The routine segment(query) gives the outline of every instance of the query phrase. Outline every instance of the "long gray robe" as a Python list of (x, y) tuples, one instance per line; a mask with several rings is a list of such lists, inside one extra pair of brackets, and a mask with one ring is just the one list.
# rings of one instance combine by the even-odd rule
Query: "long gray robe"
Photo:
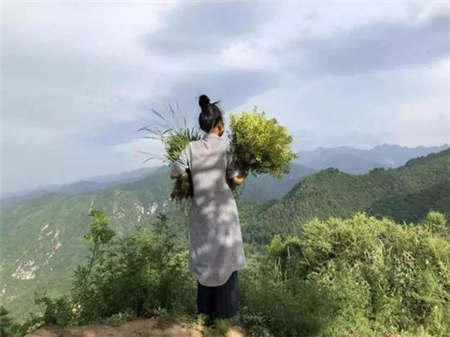
[(230, 147), (229, 141), (214, 134), (205, 134), (202, 139), (190, 142), (182, 152), (178, 160), (172, 164), (172, 171), (182, 173), (189, 168), (192, 176), (194, 193), (191, 209), (190, 238), (190, 247), (188, 267), (197, 277), (198, 282), (206, 286), (217, 286), (222, 285), (226, 282), (233, 271), (242, 269), (246, 267), (246, 262), (237, 207), (233, 194), (226, 181), (226, 175), (230, 178), (237, 176), (240, 172), (235, 163), (236, 158)]

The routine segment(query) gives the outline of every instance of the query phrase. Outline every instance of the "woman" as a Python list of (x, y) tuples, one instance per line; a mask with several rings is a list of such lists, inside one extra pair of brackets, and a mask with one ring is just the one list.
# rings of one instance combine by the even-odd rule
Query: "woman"
[(247, 175), (236, 167), (236, 156), (231, 150), (229, 141), (221, 138), (224, 132), (224, 123), (222, 114), (216, 102), (212, 104), (206, 95), (202, 95), (198, 98), (201, 109), (199, 116), (200, 128), (207, 133), (199, 140), (190, 142), (180, 155), (177, 161), (173, 163), (170, 175), (173, 180), (189, 169), (192, 177), (194, 194), (192, 200), (190, 234), (190, 247), (188, 269), (196, 275), (197, 281), (197, 313), (208, 315), (206, 325), (212, 325), (215, 319), (224, 319), (234, 317), (238, 312), (239, 304), (237, 271), (246, 267), (246, 262), (237, 207), (232, 191), (227, 183), (227, 179), (238, 185), (243, 183)]

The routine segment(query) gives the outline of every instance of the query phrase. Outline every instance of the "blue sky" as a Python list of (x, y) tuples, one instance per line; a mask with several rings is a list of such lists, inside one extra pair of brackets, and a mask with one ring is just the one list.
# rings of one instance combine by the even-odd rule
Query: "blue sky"
[(295, 151), (344, 145), (367, 149), (385, 143), (411, 147), (442, 145), (449, 142), (450, 114), (450, 7), (447, 1), (407, 2), (296, 1), (270, 2), (173, 2), (98, 2), (4, 2), (2, 20), (2, 191), (10, 192), (51, 184), (67, 183), (91, 176), (131, 170), (162, 164), (156, 161), (143, 163), (147, 156), (137, 151), (161, 153), (161, 144), (147, 139), (137, 129), (155, 121), (151, 108), (164, 113), (167, 104), (179, 105), (181, 112), (195, 123), (198, 112), (197, 97), (204, 92), (213, 100), (220, 100), (225, 114), (252, 109), (255, 105), (288, 127), (294, 138)]

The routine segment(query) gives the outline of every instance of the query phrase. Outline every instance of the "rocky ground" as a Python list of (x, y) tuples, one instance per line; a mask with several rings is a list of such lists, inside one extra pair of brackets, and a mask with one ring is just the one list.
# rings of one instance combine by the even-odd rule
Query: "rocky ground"
[(26, 335), (25, 337), (217, 337), (221, 336), (228, 337), (245, 337), (246, 335), (243, 328), (236, 326), (232, 326), (228, 333), (224, 334), (214, 329), (210, 329), (199, 325), (192, 325), (167, 318), (147, 318), (127, 322), (119, 326), (114, 326), (102, 324), (91, 325), (75, 327), (69, 326), (62, 326), (54, 325), (42, 327), (33, 332)]

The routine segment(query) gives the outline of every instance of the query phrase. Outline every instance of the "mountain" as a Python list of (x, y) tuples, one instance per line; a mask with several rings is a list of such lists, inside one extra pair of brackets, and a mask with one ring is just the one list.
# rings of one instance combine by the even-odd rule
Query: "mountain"
[[(5, 210), (15, 205), (28, 200), (39, 198), (47, 194), (56, 193), (73, 195), (101, 190), (110, 187), (139, 180), (150, 175), (159, 175), (167, 169), (164, 165), (160, 167), (145, 168), (133, 171), (112, 175), (99, 176), (90, 178), (69, 184), (48, 186), (32, 190), (27, 190), (15, 193), (8, 193), (4, 194), (0, 202), (0, 211)], [(293, 163), (291, 166), (291, 172), (280, 179), (267, 175), (263, 175), (256, 177), (250, 176), (247, 180), (246, 187), (243, 191), (242, 196), (243, 200), (258, 202), (264, 202), (274, 198), (279, 198), (285, 194), (299, 181), (310, 174), (318, 171)]]
[[(169, 201), (169, 191), (172, 185), (167, 168), (163, 178), (160, 174), (150, 175), (138, 181), (110, 187), (97, 191), (80, 193), (73, 195), (61, 193), (52, 193), (16, 205), (1, 212), (2, 233), (0, 250), (2, 278), (0, 288), (1, 299), (12, 303), (11, 310), (27, 307), (26, 303), (33, 303), (33, 291), (42, 285), (49, 286), (55, 291), (66, 286), (65, 281), (76, 266), (89, 255), (88, 245), (83, 236), (88, 231), (90, 220), (88, 213), (91, 208), (103, 209), (110, 218), (111, 225), (121, 236), (138, 224), (151, 222), (157, 211), (164, 210), (169, 212), (175, 205)], [(187, 228), (186, 224), (179, 223), (180, 228), (174, 228), (175, 232), (181, 233)]]
[[(345, 146), (330, 148), (320, 147), (316, 149), (299, 152), (299, 157), (291, 167), (291, 173), (280, 180), (263, 175), (256, 179), (250, 176), (242, 195), (243, 199), (247, 201), (265, 202), (273, 198), (279, 198), (289, 191), (295, 184), (305, 177), (320, 170), (332, 167), (337, 168), (341, 171), (353, 174), (363, 174), (376, 167), (398, 167), (405, 164), (409, 159), (441, 151), (449, 147), (448, 143), (441, 146), (427, 147), (421, 146), (412, 148), (383, 144), (369, 150), (363, 150)], [(45, 186), (39, 188), (12, 193), (3, 193), (0, 202), (0, 210), (4, 210), (24, 201), (37, 198), (52, 192), (72, 194), (97, 191), (104, 188), (138, 180), (148, 175), (160, 172), (163, 167), (153, 167), (115, 174), (111, 174), (86, 178), (71, 184)], [(267, 195), (260, 186), (267, 186), (271, 193)]]
[[(55, 294), (68, 287), (71, 274), (76, 266), (85, 260), (89, 253), (88, 245), (83, 236), (88, 230), (90, 221), (89, 210), (94, 208), (104, 210), (110, 219), (111, 225), (121, 236), (137, 225), (151, 226), (159, 209), (166, 211), (170, 218), (173, 232), (183, 244), (187, 244), (188, 232), (187, 209), (181, 209), (168, 198), (173, 183), (169, 178), (168, 167), (163, 167), (142, 179), (97, 190), (70, 194), (53, 192), (38, 198), (19, 203), (1, 212), (2, 234), (0, 239), (1, 271), (0, 290), (1, 300), (15, 316), (22, 317), (31, 309), (35, 290), (42, 287)], [(417, 220), (424, 216), (428, 210), (440, 210), (449, 216), (450, 150), (409, 160), (404, 166), (394, 169), (374, 169), (366, 174), (356, 176), (331, 168), (304, 177), (308, 172), (304, 167), (292, 165), (291, 174), (279, 181), (280, 187), (275, 188), (277, 181), (267, 177), (249, 179), (244, 188), (249, 197), (259, 194), (264, 203), (249, 202), (244, 197), (239, 206), (239, 211), (244, 239), (248, 243), (267, 243), (274, 233), (297, 234), (302, 224), (313, 217), (347, 217), (357, 210), (364, 210), (376, 216), (389, 216), (400, 222)], [(290, 191), (277, 201), (274, 196), (283, 194), (283, 189)]]
[(277, 232), (285, 235), (298, 234), (301, 225), (314, 217), (325, 219), (332, 217), (348, 217), (357, 211), (362, 210), (373, 216), (380, 217), (387, 216), (398, 222), (416, 222), (421, 219), (431, 210), (440, 211), (450, 218), (450, 149), (409, 160), (405, 165), (395, 169), (376, 168), (363, 175), (351, 175), (334, 168), (330, 168), (309, 176), (296, 185), (292, 190), (281, 199), (273, 203), (249, 216), (253, 220), (242, 225), (247, 227), (247, 240), (254, 240), (261, 243), (266, 242)]
[[(111, 225), (121, 236), (138, 224), (150, 225), (159, 209), (167, 212), (176, 223), (172, 231), (183, 241), (187, 242), (188, 228), (186, 213), (182, 213), (174, 202), (170, 201), (169, 194), (173, 184), (169, 177), (169, 167), (161, 167), (138, 180), (97, 189), (84, 188), (83, 183), (72, 185), (68, 188), (45, 194), (39, 197), (18, 203), (1, 211), (2, 229), (0, 252), (2, 257), (1, 268), (3, 277), (0, 284), (0, 294), (3, 300), (10, 302), (12, 311), (25, 307), (27, 303), (32, 303), (33, 291), (43, 284), (57, 290), (69, 286), (65, 282), (77, 264), (83, 261), (88, 254), (88, 245), (82, 236), (88, 231), (90, 219), (88, 213), (91, 208), (103, 209), (110, 218)], [(282, 196), (313, 170), (293, 164), (290, 173), (279, 180), (268, 176), (252, 177), (246, 182), (242, 196), (242, 200), (262, 201), (271, 200)]]
[(99, 190), (104, 188), (121, 184), (138, 180), (150, 174), (157, 172), (160, 167), (153, 167), (149, 168), (144, 168), (137, 170), (115, 174), (111, 174), (87, 178), (77, 182), (68, 184), (43, 186), (35, 189), (21, 191), (14, 193), (3, 193), (0, 202), (0, 210), (4, 210), (24, 201), (38, 198), (50, 193), (54, 193), (75, 194)]
[(251, 175), (247, 178), (242, 191), (241, 198), (244, 201), (261, 203), (280, 198), (290, 191), (296, 184), (306, 177), (318, 171), (301, 165), (292, 163), (290, 167), (290, 173), (283, 175), (283, 177), (279, 179), (265, 174), (255, 177)]
[(410, 159), (430, 154), (431, 153), (437, 153), (450, 147), (447, 143), (441, 146), (427, 147), (422, 146), (411, 148), (394, 145), (383, 144), (375, 147), (369, 150), (365, 150), (344, 146), (329, 148), (320, 147), (314, 150), (302, 151), (298, 153), (299, 157), (295, 162), (308, 167), (318, 170), (325, 169), (331, 167), (339, 169), (340, 171), (352, 174), (364, 174), (376, 167), (395, 168), (403, 165)]

